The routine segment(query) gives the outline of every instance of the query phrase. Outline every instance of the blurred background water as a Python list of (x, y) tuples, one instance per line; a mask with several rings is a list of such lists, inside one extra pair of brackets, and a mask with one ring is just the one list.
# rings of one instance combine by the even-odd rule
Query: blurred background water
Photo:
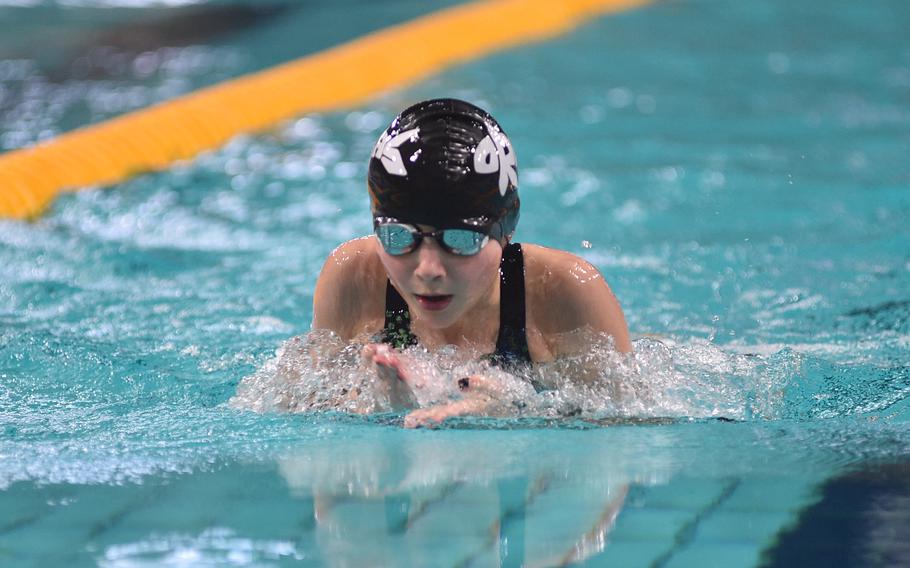
[[(271, 565), (294, 561), (320, 565), (659, 565), (787, 565), (790, 538), (819, 566), (839, 540), (812, 531), (828, 504), (838, 502), (869, 522), (849, 529), (852, 554), (836, 556), (849, 565), (897, 565), (909, 553), (898, 537), (907, 507), (884, 515), (877, 496), (908, 497), (899, 473), (909, 451), (910, 266), (910, 105), (910, 7), (905, 2), (672, 0), (595, 20), (566, 36), (471, 62), (348, 111), (304, 116), (157, 173), (110, 187), (66, 195), (35, 223), (0, 221), (0, 559), (2, 565)], [(437, 432), (402, 432), (396, 416), (362, 418), (336, 414), (257, 414), (227, 407), (239, 381), (265, 363), (286, 338), (308, 331), (315, 276), (331, 248), (371, 229), (365, 187), (366, 158), (384, 125), (406, 104), (433, 96), (459, 96), (488, 108), (505, 127), (518, 152), (523, 209), (516, 239), (571, 250), (597, 265), (619, 297), (644, 361), (678, 381), (678, 410), (668, 421), (610, 424), (467, 420)], [(335, 2), (0, 2), (0, 150), (6, 151), (321, 49), (457, 2)], [(844, 487), (861, 487), (852, 500), (836, 501)], [(752, 414), (755, 398), (774, 401)], [(732, 412), (735, 424), (709, 419)]]

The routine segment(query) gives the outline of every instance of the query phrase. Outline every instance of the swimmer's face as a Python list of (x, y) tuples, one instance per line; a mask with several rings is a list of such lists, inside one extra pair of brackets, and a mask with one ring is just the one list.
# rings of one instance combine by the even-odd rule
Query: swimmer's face
[[(433, 328), (443, 329), (457, 323), (474, 309), (483, 307), (493, 296), (498, 279), (502, 247), (497, 241), (490, 239), (477, 255), (461, 256), (447, 252), (432, 238), (424, 238), (416, 249), (403, 255), (391, 256), (377, 243), (378, 254), (390, 279), (407, 303), (411, 314)], [(425, 225), (417, 225), (421, 231), (431, 231), (435, 228)]]

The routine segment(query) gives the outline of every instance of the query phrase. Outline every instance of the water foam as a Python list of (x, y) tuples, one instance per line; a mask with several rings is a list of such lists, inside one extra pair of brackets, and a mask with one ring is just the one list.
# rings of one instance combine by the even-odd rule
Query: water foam
[[(495, 402), (483, 414), (498, 417), (528, 417), (585, 419), (720, 418), (735, 420), (772, 419), (784, 416), (785, 387), (799, 373), (800, 357), (792, 352), (768, 355), (730, 353), (711, 343), (690, 341), (678, 344), (669, 339), (639, 338), (634, 343), (634, 355), (619, 354), (608, 336), (578, 330), (565, 339), (586, 343), (590, 348), (578, 354), (510, 373), (476, 357), (476, 353), (450, 346), (431, 351), (416, 346), (401, 353), (423, 385), (411, 392), (410, 407), (425, 408), (456, 401), (465, 396), (458, 387), (458, 378), (480, 375), (487, 379), (480, 384)], [(396, 403), (395, 386), (380, 380), (370, 365), (361, 361), (362, 342), (346, 343), (330, 332), (322, 330), (288, 340), (274, 357), (241, 382), (230, 405), (262, 412), (275, 411), (301, 412), (334, 411), (364, 414), (402, 410)]]

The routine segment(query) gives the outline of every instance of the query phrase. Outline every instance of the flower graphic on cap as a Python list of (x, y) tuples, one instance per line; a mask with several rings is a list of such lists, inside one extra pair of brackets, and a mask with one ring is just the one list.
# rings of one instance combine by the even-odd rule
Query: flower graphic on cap
[(419, 128), (415, 128), (400, 133), (393, 136), (389, 131), (384, 132), (378, 141), (373, 152), (372, 157), (379, 159), (387, 172), (391, 175), (402, 176), (407, 176), (407, 171), (404, 166), (402, 157), (398, 148), (402, 144), (407, 141), (416, 139), (419, 133)]
[(502, 131), (488, 122), (484, 122), (489, 134), (478, 144), (474, 157), (474, 168), (477, 173), (484, 174), (499, 172), (499, 189), (501, 196), (505, 195), (510, 183), (514, 186), (518, 186), (517, 165), (517, 160), (512, 150), (510, 141)]

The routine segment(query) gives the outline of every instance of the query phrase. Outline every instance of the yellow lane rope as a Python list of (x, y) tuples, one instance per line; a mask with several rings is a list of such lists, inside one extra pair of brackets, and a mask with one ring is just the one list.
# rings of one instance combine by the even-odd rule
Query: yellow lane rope
[(652, 0), (481, 0), (453, 7), (378, 32), (274, 68), (242, 77), (94, 125), (80, 128), (38, 145), (0, 155), (0, 217), (32, 218), (40, 214), (58, 193), (90, 186), (113, 184), (140, 173), (163, 169), (175, 162), (219, 146), (239, 133), (261, 130), (298, 114), (353, 107), (384, 91), (416, 81), (452, 65), (477, 58), (508, 47), (549, 38), (566, 32), (589, 18), (645, 4)]

